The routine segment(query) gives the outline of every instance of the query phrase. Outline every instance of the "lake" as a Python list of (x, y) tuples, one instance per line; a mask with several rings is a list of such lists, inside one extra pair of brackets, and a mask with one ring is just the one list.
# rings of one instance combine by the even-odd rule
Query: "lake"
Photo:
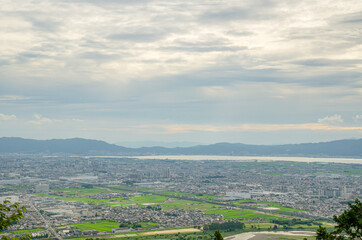
[(171, 160), (190, 160), (194, 161), (211, 160), (216, 160), (220, 161), (224, 160), (233, 161), (285, 161), (306, 162), (311, 162), (334, 163), (345, 163), (362, 164), (362, 159), (346, 158), (322, 158), (300, 157), (280, 157), (258, 156), (232, 156), (210, 155), (160, 155), (156, 156), (129, 156), (130, 158), (145, 159)]

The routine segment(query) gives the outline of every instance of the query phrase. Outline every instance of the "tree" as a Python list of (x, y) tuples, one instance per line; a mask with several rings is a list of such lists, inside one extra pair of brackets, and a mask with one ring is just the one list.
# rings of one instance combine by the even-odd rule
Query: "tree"
[(219, 230), (216, 230), (214, 234), (214, 240), (223, 240), (223, 238)]
[(335, 239), (333, 235), (327, 231), (325, 227), (322, 227), (320, 225), (316, 233), (317, 234), (316, 239), (317, 240), (331, 240)]
[(339, 240), (348, 239), (362, 239), (362, 204), (357, 198), (354, 204), (348, 203), (350, 209), (346, 210), (339, 216), (334, 216), (333, 219), (337, 224), (333, 232), (327, 232), (326, 228), (319, 226), (317, 233), (316, 240), (331, 240), (335, 239)]
[[(10, 226), (17, 222), (19, 220), (23, 218), (24, 218), (24, 214), (26, 210), (25, 206), (20, 206), (20, 204), (18, 203), (11, 204), (10, 201), (6, 200), (2, 202), (4, 203), (0, 203), (0, 231), (4, 231), (5, 230)], [(9, 240), (9, 238), (5, 236), (1, 236), (1, 240)], [(26, 235), (26, 236), (21, 237), (21, 239), (25, 239), (29, 238), (30, 240), (30, 235)]]

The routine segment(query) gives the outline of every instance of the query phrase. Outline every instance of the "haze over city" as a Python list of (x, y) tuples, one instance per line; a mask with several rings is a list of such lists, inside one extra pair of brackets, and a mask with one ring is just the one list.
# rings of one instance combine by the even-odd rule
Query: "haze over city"
[(239, 142), (253, 144), (276, 144), (325, 141), (340, 139), (361, 138), (362, 134), (362, 70), (361, 24), (362, 2), (358, 0), (286, 1), (166, 1), (132, 1), (94, 0), (59, 1), (41, 0), (33, 1), (3, 0), (0, 11), (0, 136), (43, 139), (80, 137), (103, 140), (111, 143), (150, 142), (189, 142), (196, 143)]

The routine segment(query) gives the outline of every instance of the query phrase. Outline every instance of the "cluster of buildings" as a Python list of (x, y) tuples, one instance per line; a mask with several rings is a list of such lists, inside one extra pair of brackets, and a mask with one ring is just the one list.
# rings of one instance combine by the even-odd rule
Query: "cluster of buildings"
[[(50, 226), (58, 227), (80, 222), (104, 219), (121, 222), (158, 222), (157, 228), (165, 228), (203, 225), (219, 220), (214, 216), (207, 216), (200, 210), (185, 210), (179, 209), (166, 211), (137, 206), (116, 207), (58, 200), (47, 196), (48, 193), (63, 197), (70, 197), (67, 192), (55, 192), (51, 189), (117, 185), (124, 184), (151, 192), (163, 189), (175, 192), (192, 193), (187, 197), (198, 199), (205, 195), (215, 196), (214, 201), (248, 200), (274, 202), (286, 207), (306, 210), (302, 212), (295, 212), (296, 215), (318, 219), (332, 219), (333, 215), (339, 215), (348, 207), (347, 202), (362, 197), (362, 164), (284, 162), (280, 161), (262, 162), (253, 160), (240, 162), (236, 161), (210, 161), (142, 160), (129, 158), (85, 157), (78, 157), (60, 156), (56, 157), (9, 155), (0, 157), (0, 201), (9, 195), (13, 201), (20, 201), (29, 207), (25, 219), (16, 225), (12, 226), (9, 230), (16, 230), (38, 228), (43, 228), (44, 232), (39, 231), (33, 234), (51, 234)], [(135, 193), (110, 193), (104, 194), (94, 194), (86, 197), (97, 199), (108, 199), (118, 197), (132, 197)], [(83, 234), (73, 228), (65, 228), (57, 231), (64, 235), (72, 235)], [(31, 195), (37, 192), (41, 195)]]

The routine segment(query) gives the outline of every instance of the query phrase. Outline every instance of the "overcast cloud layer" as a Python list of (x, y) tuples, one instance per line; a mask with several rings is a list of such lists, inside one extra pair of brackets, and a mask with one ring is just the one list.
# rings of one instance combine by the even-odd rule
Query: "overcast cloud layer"
[(289, 0), (203, 1), (171, 0), (164, 1), (138, 0), (129, 1), (117, 0), (36, 0), (32, 1), (2, 0), (0, 11), (0, 136), (15, 136), (40, 139), (81, 137), (105, 140), (109, 142), (146, 141), (168, 142), (181, 141), (208, 143), (224, 141), (263, 144), (309, 142), (362, 137), (362, 0), (308, 0), (294, 1)]

